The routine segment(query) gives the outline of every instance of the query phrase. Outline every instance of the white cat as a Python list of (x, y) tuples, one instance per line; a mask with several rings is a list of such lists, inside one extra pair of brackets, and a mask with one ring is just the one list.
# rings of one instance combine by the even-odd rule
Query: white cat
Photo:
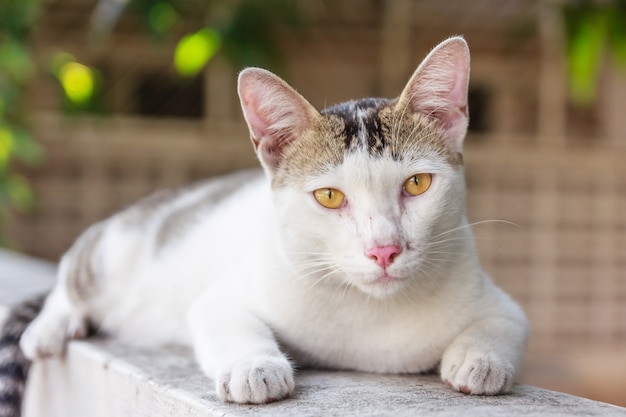
[(443, 42), (428, 55), (397, 99), (362, 99), (318, 111), (284, 81), (263, 69), (247, 68), (239, 76), (239, 93), (251, 138), (265, 172), (243, 172), (179, 190), (158, 193), (88, 229), (62, 259), (57, 284), (41, 312), (22, 336), (21, 346), (28, 359), (62, 352), (67, 338), (84, 336), (87, 323), (134, 344), (184, 343), (193, 346), (200, 367), (213, 381), (221, 399), (241, 403), (263, 403), (284, 398), (294, 391), (294, 366), (315, 366), (387, 373), (417, 373), (439, 368), (443, 382), (467, 394), (495, 394), (509, 391), (521, 362), (527, 335), (527, 322), (519, 306), (493, 284), (480, 267), (472, 234), (466, 219), (462, 145), (468, 122), (467, 91), (469, 76), (469, 50), (463, 38), (455, 37)]

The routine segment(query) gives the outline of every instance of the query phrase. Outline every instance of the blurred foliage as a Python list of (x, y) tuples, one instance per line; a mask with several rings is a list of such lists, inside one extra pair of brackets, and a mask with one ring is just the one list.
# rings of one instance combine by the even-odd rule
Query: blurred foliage
[[(288, 0), (202, 0), (128, 0), (127, 9), (138, 16), (149, 33), (156, 38), (165, 38), (177, 36), (178, 30), (182, 23), (201, 16), (203, 23), (194, 31), (180, 37), (173, 60), (175, 70), (180, 76), (191, 77), (200, 72), (207, 62), (217, 54), (222, 54), (236, 69), (248, 66), (261, 66), (279, 71), (284, 70), (285, 61), (279, 48), (278, 38), (283, 30), (298, 31), (307, 26), (298, 1)], [(114, 30), (115, 21), (103, 14), (100, 20), (96, 19), (95, 26), (105, 30)], [(110, 0), (101, 0), (101, 4)], [(117, 0), (117, 4), (125, 2)]]
[[(145, 29), (147, 35), (158, 40), (173, 39), (178, 42), (171, 60), (173, 68), (180, 77), (195, 77), (215, 55), (221, 54), (236, 68), (252, 65), (263, 66), (279, 71), (285, 64), (277, 44), (282, 30), (297, 30), (305, 25), (296, 0), (99, 0), (91, 18), (91, 34), (85, 34), (85, 38), (107, 39), (107, 34), (115, 30), (115, 25), (124, 14), (135, 16)], [(86, 65), (78, 58), (64, 52), (58, 53), (44, 71), (38, 68), (29, 50), (28, 42), (33, 27), (39, 19), (45, 19), (45, 3), (40, 0), (0, 0), (0, 244), (7, 244), (1, 240), (10, 209), (24, 212), (34, 205), (33, 192), (26, 179), (16, 173), (16, 163), (37, 164), (43, 152), (28, 130), (28, 112), (23, 103), (26, 89), (35, 76), (50, 71), (58, 83), (62, 97), (62, 110), (66, 113), (102, 113), (103, 78), (97, 68)], [(197, 27), (191, 29), (189, 22), (197, 22)]]
[(50, 65), (49, 70), (57, 81), (62, 94), (62, 108), (65, 114), (78, 114), (85, 113), (98, 114), (104, 112), (103, 94), (103, 85), (102, 76), (99, 70), (79, 62), (76, 59), (73, 55), (65, 52), (59, 52), (54, 57)]
[(191, 33), (183, 37), (178, 43), (175, 51), (174, 60), (174, 66), (178, 74), (183, 76), (190, 77), (197, 75), (203, 69), (206, 64), (217, 52), (220, 48), (221, 44), (221, 34), (212, 28), (204, 28), (196, 32)]
[(280, 30), (284, 28), (294, 31), (302, 30), (306, 26), (306, 22), (299, 8), (299, 2), (291, 0), (242, 0), (238, 8), (228, 9), (223, 5), (229, 4), (228, 0), (222, 0), (222, 9), (227, 11), (220, 14), (216, 13), (212, 19), (212, 24), (221, 35), (222, 39), (222, 50), (225, 56), (235, 67), (242, 68), (248, 66), (260, 66), (280, 72), (284, 69), (285, 62), (278, 46), (279, 42)]
[[(306, 25), (298, 1), (289, 0), (100, 0), (93, 12), (91, 23), (91, 38), (106, 41), (122, 17), (129, 17), (140, 23), (147, 35), (157, 41), (176, 40), (176, 45), (172, 58), (172, 67), (176, 75), (183, 78), (191, 78), (197, 76), (212, 58), (220, 54), (236, 69), (248, 66), (262, 66), (282, 73), (285, 66), (278, 39), (283, 30), (298, 31)], [(76, 58), (61, 53), (52, 65), (52, 71), (65, 97), (64, 108), (68, 113), (103, 113), (102, 92), (105, 87), (98, 69), (79, 62)]]
[(38, 0), (0, 0), (0, 244), (8, 244), (3, 239), (2, 231), (6, 225), (7, 218), (10, 210), (25, 211), (32, 207), (34, 202), (33, 192), (26, 179), (16, 173), (13, 168), (16, 162), (35, 164), (42, 154), (40, 148), (28, 131), (27, 113), (23, 103), (24, 92), (30, 80), (35, 76), (36, 67), (26, 45), (32, 28), (39, 15)]
[[(129, 17), (140, 23), (147, 35), (157, 41), (176, 40), (176, 45), (172, 58), (172, 67), (176, 75), (182, 78), (191, 78), (197, 76), (212, 58), (220, 54), (236, 69), (248, 66), (262, 66), (281, 73), (285, 70), (284, 60), (279, 45), (279, 37), (284, 30), (297, 31), (306, 26), (298, 1), (287, 0), (99, 0), (91, 20), (91, 38), (106, 41), (121, 18)], [(102, 77), (97, 68), (87, 66), (68, 54), (60, 53), (52, 65), (52, 72), (64, 95), (64, 110), (69, 113), (103, 113), (102, 93), (104, 88)]]
[(606, 53), (610, 54), (614, 65), (621, 68), (626, 69), (626, 0), (610, 0), (602, 2), (598, 2), (591, 0), (579, 0), (565, 4), (562, 9), (565, 27), (566, 39), (566, 54), (570, 95), (573, 103), (580, 106), (586, 106), (592, 104), (596, 97), (597, 83)]

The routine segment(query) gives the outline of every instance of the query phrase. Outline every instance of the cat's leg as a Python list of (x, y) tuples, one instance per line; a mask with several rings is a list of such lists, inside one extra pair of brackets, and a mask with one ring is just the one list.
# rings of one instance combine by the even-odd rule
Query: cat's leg
[(71, 338), (80, 338), (86, 336), (87, 322), (85, 315), (74, 307), (68, 298), (65, 289), (58, 284), (46, 300), (43, 310), (29, 326), (21, 337), (20, 346), (25, 356), (32, 360), (39, 357), (62, 354), (64, 350), (66, 341)]
[(522, 362), (527, 336), (527, 322), (520, 308), (508, 299), (509, 304), (499, 317), (490, 317), (477, 321), (463, 331), (453, 342), (444, 353), (441, 363), (440, 371), (442, 380), (451, 387), (466, 394), (491, 395), (508, 392), (511, 388), (516, 374)]
[(241, 403), (265, 403), (285, 398), (293, 392), (295, 386), (293, 369), (287, 357), (281, 352), (270, 328), (259, 318), (242, 307), (222, 299), (207, 296), (200, 299), (191, 308), (188, 317), (196, 357), (202, 369), (215, 383), (217, 394), (225, 401)]
[(92, 295), (95, 288), (98, 272), (94, 263), (98, 252), (98, 247), (102, 234), (103, 224), (99, 223), (89, 228), (63, 257), (60, 263), (56, 285), (46, 300), (42, 310), (35, 320), (28, 326), (20, 341), (20, 346), (26, 357), (30, 359), (63, 353), (67, 339), (84, 337), (87, 333), (88, 323), (85, 299)]

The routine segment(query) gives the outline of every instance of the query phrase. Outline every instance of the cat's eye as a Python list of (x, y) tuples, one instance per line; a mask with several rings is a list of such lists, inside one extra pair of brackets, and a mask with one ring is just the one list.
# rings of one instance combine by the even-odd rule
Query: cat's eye
[(414, 196), (420, 195), (427, 191), (430, 187), (432, 182), (432, 175), (427, 173), (422, 173), (420, 174), (416, 174), (407, 179), (404, 183), (403, 188), (409, 195)]
[(325, 208), (334, 209), (340, 208), (343, 204), (345, 199), (345, 195), (340, 191), (336, 189), (332, 188), (320, 188), (322, 189), (314, 190), (313, 194), (317, 202)]

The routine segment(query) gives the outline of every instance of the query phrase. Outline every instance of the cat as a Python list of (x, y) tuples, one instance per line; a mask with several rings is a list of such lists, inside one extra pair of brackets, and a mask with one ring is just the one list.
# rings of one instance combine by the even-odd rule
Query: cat
[(438, 370), (445, 385), (467, 394), (493, 395), (508, 392), (521, 365), (527, 338), (527, 321), (521, 308), (492, 282), (480, 265), (465, 211), (466, 192), (462, 150), (468, 123), (469, 48), (463, 37), (451, 37), (428, 53), (397, 99), (372, 98), (350, 101), (319, 111), (284, 81), (264, 69), (248, 68), (239, 74), (238, 89), (243, 112), (262, 170), (245, 171), (172, 191), (161, 191), (89, 228), (61, 259), (57, 283), (37, 317), (22, 334), (20, 345), (28, 360), (63, 353), (67, 338), (83, 337), (90, 325), (131, 344), (148, 345), (175, 343), (192, 346), (200, 368), (213, 381), (218, 397), (227, 402), (259, 404), (284, 399), (295, 390), (294, 367), (318, 367), (384, 373), (419, 373)]

